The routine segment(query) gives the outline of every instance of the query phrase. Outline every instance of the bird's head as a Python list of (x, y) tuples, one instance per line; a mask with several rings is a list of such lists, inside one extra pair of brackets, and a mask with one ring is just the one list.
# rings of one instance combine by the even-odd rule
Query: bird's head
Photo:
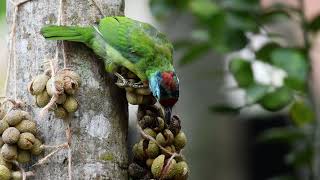
[(170, 122), (171, 116), (172, 107), (175, 105), (178, 100), (179, 96), (179, 81), (177, 75), (172, 71), (166, 71), (162, 72), (158, 72), (152, 75), (150, 79), (149, 80), (149, 85), (152, 92), (154, 96), (163, 107), (165, 109), (166, 113), (166, 118), (167, 122)]

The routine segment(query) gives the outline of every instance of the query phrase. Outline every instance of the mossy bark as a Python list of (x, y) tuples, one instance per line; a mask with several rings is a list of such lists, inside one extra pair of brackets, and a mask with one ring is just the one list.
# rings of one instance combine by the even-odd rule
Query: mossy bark
[[(127, 179), (127, 104), (123, 92), (115, 87), (113, 79), (104, 70), (102, 64), (93, 53), (93, 52), (83, 45), (76, 43), (65, 42), (65, 49), (67, 61), (67, 66), (73, 69), (81, 75), (82, 81), (82, 85), (77, 97), (80, 104), (80, 109), (70, 118), (72, 131), (72, 161), (73, 179)], [(14, 97), (15, 91), (15, 87), (17, 87), (17, 97), (31, 105), (28, 109), (34, 116), (37, 122), (45, 144), (55, 145), (66, 142), (64, 122), (55, 118), (51, 112), (43, 117), (39, 117), (39, 113), (40, 109), (34, 106), (34, 99), (27, 91), (27, 85), (30, 80), (38, 74), (42, 73), (47, 65), (46, 60), (54, 58), (56, 45), (56, 41), (47, 41), (39, 33), (41, 27), (47, 24), (56, 24), (58, 19), (59, 1), (55, 0), (32, 0), (20, 6), (18, 13), (16, 35), (16, 43), (14, 50), (16, 53), (16, 64), (12, 60), (10, 64), (7, 97)], [(64, 19), (63, 24), (68, 25), (86, 25), (93, 24), (102, 17), (98, 9), (91, 0), (86, 1), (82, 0), (73, 0), (71, 1), (64, 1), (63, 15)], [(67, 179), (68, 175), (67, 154), (67, 150), (62, 150), (51, 158), (49, 163), (29, 169), (34, 171), (36, 176), (32, 179)], [(112, 0), (100, 1), (96, 0), (105, 15), (123, 15), (124, 7), (124, 2), (121, 0)], [(14, 6), (7, 0), (7, 16), (9, 28), (11, 27), (13, 18)], [(63, 68), (63, 59), (60, 52), (58, 63), (59, 68)]]

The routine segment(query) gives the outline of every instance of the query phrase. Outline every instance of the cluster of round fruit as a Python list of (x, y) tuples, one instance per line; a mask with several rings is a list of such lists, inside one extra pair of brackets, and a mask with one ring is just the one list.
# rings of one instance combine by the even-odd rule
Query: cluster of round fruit
[[(0, 143), (1, 148), (0, 153), (0, 180), (8, 180), (11, 178), (15, 180), (22, 179), (22, 174), (16, 166), (21, 163), (28, 163), (31, 159), (31, 155), (39, 155), (43, 152), (42, 143), (37, 136), (37, 129), (36, 122), (32, 119), (31, 115), (27, 112), (17, 108), (13, 108), (7, 113), (0, 113), (0, 136), (1, 134)], [(4, 112), (3, 110), (0, 112)]]
[(177, 116), (174, 116), (169, 126), (165, 123), (163, 110), (155, 105), (151, 106), (147, 106), (139, 105), (138, 115), (139, 125), (141, 128), (142, 139), (136, 144), (133, 147), (134, 162), (129, 165), (129, 175), (134, 179), (161, 179), (182, 180), (186, 180), (188, 176), (188, 165), (180, 153), (187, 143), (186, 135), (181, 131), (180, 120)]
[[(138, 105), (142, 104), (147, 105), (152, 105), (156, 103), (156, 100), (152, 94), (149, 88), (149, 87), (134, 88), (132, 87), (125, 87), (126, 93), (127, 102), (133, 105)], [(121, 67), (119, 74), (125, 78), (128, 82), (132, 84), (140, 82), (140, 79), (133, 73), (124, 67)]]
[(79, 89), (81, 82), (80, 76), (75, 72), (69, 69), (64, 69), (59, 71), (53, 76), (52, 75), (51, 71), (47, 71), (44, 73), (35, 77), (29, 84), (28, 89), (29, 91), (35, 98), (36, 105), (41, 108), (47, 107), (49, 110), (53, 110), (57, 118), (63, 119), (67, 117), (69, 113), (74, 113), (78, 108), (78, 103), (74, 95)]

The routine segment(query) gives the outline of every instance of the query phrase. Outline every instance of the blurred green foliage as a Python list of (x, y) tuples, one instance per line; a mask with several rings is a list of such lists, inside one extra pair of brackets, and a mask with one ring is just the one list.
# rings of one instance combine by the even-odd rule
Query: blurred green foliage
[(0, 19), (1, 21), (4, 17), (6, 12), (6, 0), (0, 0)]
[[(187, 65), (200, 59), (199, 57), (212, 50), (223, 54), (240, 50), (247, 47), (255, 56), (249, 59), (237, 56), (233, 56), (229, 63), (229, 71), (233, 76), (239, 88), (243, 89), (246, 93), (246, 103), (241, 107), (231, 107), (227, 105), (217, 105), (210, 107), (211, 111), (223, 113), (238, 113), (244, 107), (254, 104), (259, 104), (263, 109), (273, 112), (287, 108), (292, 121), (291, 126), (284, 128), (277, 128), (266, 131), (259, 139), (266, 142), (273, 141), (281, 141), (290, 143), (292, 150), (287, 156), (286, 161), (297, 169), (301, 167), (307, 167), (307, 174), (312, 174), (312, 161), (314, 154), (313, 150), (314, 142), (313, 135), (315, 132), (315, 114), (312, 105), (313, 100), (309, 90), (308, 77), (310, 73), (310, 58), (308, 55), (313, 42), (309, 37), (311, 37), (320, 30), (320, 16), (319, 16), (308, 22), (305, 17), (302, 7), (294, 7), (284, 4), (275, 4), (269, 7), (261, 8), (259, 0), (150, 0), (151, 9), (157, 19), (164, 20), (171, 17), (175, 13), (186, 14), (192, 17), (194, 23), (192, 31), (187, 39), (180, 39), (174, 42), (176, 50), (183, 50), (184, 54), (179, 61), (180, 65)], [(254, 61), (259, 61), (273, 67), (282, 69), (286, 74), (283, 85), (277, 86), (259, 83), (255, 80), (252, 65)], [(267, 30), (269, 27), (278, 22), (282, 23), (291, 21), (299, 25), (304, 34), (304, 45), (288, 43), (281, 35)], [(254, 34), (262, 33), (270, 39), (260, 49), (255, 49), (250, 46), (247, 36), (248, 31)], [(297, 177), (281, 176), (274, 179), (300, 179)], [(278, 41), (279, 37), (283, 41)]]

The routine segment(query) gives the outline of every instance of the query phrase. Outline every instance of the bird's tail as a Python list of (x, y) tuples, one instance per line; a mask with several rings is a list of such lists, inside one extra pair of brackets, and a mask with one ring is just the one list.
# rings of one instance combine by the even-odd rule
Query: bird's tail
[(93, 38), (94, 32), (94, 31), (93, 27), (88, 27), (68, 26), (60, 26), (50, 25), (52, 26), (48, 26), (41, 28), (41, 33), (46, 39), (53, 40), (62, 40), (73, 41), (78, 42), (87, 43)]

